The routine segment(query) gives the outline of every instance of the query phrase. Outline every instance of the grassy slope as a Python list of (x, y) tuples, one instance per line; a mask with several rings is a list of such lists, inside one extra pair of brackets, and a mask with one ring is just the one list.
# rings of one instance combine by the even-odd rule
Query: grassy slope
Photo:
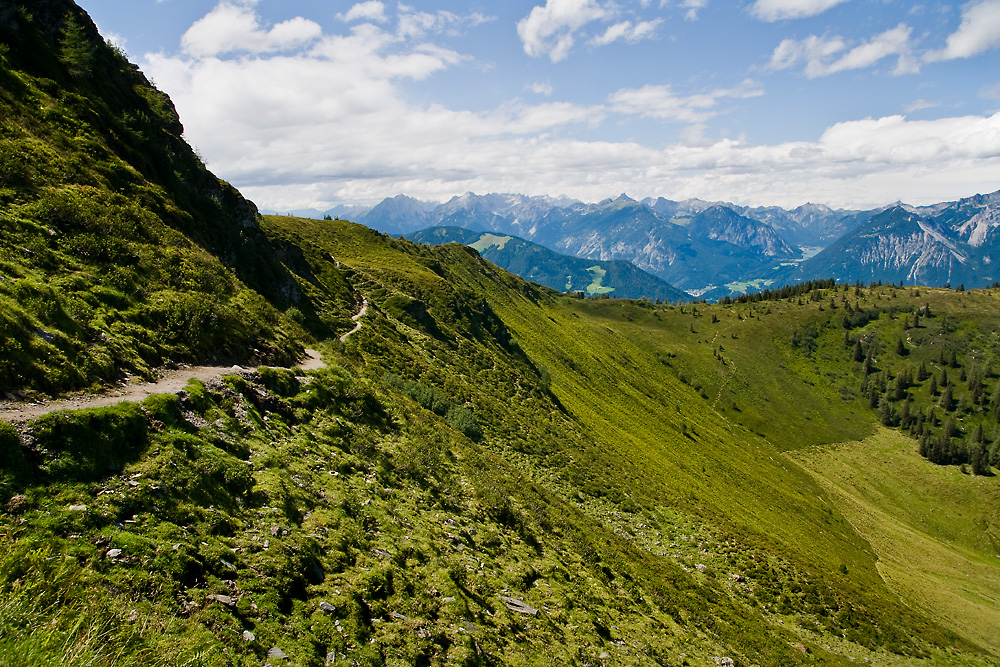
[[(714, 325), (705, 313), (680, 315), (679, 309), (649, 309), (637, 304), (562, 300), (520, 289), (496, 289), (508, 281), (483, 265), (429, 259), (436, 253), (428, 252), (426, 263), (456, 284), (477, 284), (536, 365), (544, 366), (559, 401), (598, 443), (597, 451), (587, 453), (585, 466), (572, 459), (563, 476), (527, 457), (522, 464), (541, 480), (570, 481), (592, 493), (599, 487), (617, 502), (656, 514), (668, 510), (674, 520), (710, 518), (727, 535), (737, 535), (771, 554), (781, 554), (806, 577), (821, 581), (845, 563), (852, 573), (850, 582), (836, 581), (836, 586), (852, 591), (875, 608), (893, 597), (879, 580), (872, 551), (829, 506), (810, 502), (824, 493), (808, 476), (778, 457), (779, 450), (867, 435), (874, 428), (869, 411), (813, 388), (791, 371), (778, 368), (788, 357), (787, 337), (798, 324), (793, 320), (775, 328), (777, 318), (761, 314), (750, 317), (754, 307), (732, 308)], [(318, 224), (312, 242), (328, 243), (332, 253), (348, 263), (370, 261), (359, 252), (347, 227), (322, 230)], [(733, 419), (757, 426), (769, 424), (770, 442), (720, 420), (720, 395)], [(589, 486), (585, 475), (603, 467), (613, 471), (611, 478)], [(711, 352), (724, 340), (735, 359), (724, 365)], [(397, 262), (392, 266), (397, 277), (414, 280), (420, 271)], [(801, 386), (797, 395), (785, 396), (782, 386)], [(764, 331), (775, 341), (761, 348), (759, 335)], [(739, 396), (744, 405), (735, 409), (727, 391)], [(764, 496), (755, 491), (770, 486), (775, 491)], [(815, 309), (800, 308), (800, 314), (810, 317)], [(515, 445), (505, 456), (518, 456)], [(614, 523), (613, 515), (600, 518)]]
[[(814, 477), (790, 459), (805, 447), (869, 438), (876, 428), (834, 317), (841, 313), (825, 301), (725, 307), (655, 307), (631, 302), (570, 300), (526, 284), (461, 247), (420, 248), (348, 223), (256, 217), (251, 205), (208, 173), (182, 140), (174, 109), (113, 51), (72, 4), (51, 0), (3, 36), (0, 138), (2, 376), (5, 389), (53, 392), (107, 382), (124, 370), (146, 374), (167, 358), (246, 357), (254, 345), (275, 360), (288, 360), (308, 332), (325, 341), (332, 369), (297, 379), (288, 371), (267, 371), (131, 406), (51, 415), (31, 423), (21, 435), (0, 424), (0, 662), (25, 665), (69, 657), (94, 664), (257, 664), (277, 645), (297, 664), (702, 664), (729, 655), (739, 664), (846, 664), (853, 658), (900, 665), (929, 655), (938, 661), (988, 663), (966, 639), (988, 644), (991, 607), (971, 608), (935, 555), (908, 561), (878, 536), (882, 527), (916, 529), (980, 565), (977, 585), (991, 595), (988, 543), (945, 532), (949, 525), (917, 526), (904, 495), (871, 492), (899, 485), (875, 466), (852, 463), (850, 446), (804, 461)], [(869, 305), (930, 303), (937, 314), (910, 333), (913, 361), (954, 346), (966, 367), (993, 360), (994, 296), (937, 291), (918, 296), (886, 289), (856, 296)], [(877, 561), (920, 604), (929, 586), (905, 568), (924, 567), (949, 603), (912, 611), (883, 583)], [(875, 524), (862, 524), (835, 481), (848, 464), (865, 472), (855, 494), (880, 513)], [(936, 487), (944, 507), (957, 507), (988, 481), (953, 474)], [(900, 321), (886, 317), (866, 325), (864, 334), (891, 351)], [(362, 298), (371, 302), (362, 331), (338, 344)], [(536, 617), (511, 611), (501, 596), (520, 598), (540, 610)], [(989, 513), (964, 521), (991, 535)], [(919, 386), (911, 401), (927, 408), (935, 399)], [(959, 413), (967, 430), (981, 416)]]
[(233, 189), (210, 174), (181, 136), (183, 129), (169, 99), (158, 91), (117, 51), (104, 43), (87, 16), (72, 3), (53, 0), (33, 6), (31, 12), (10, 7), (0, 34), (0, 389), (54, 394), (68, 390), (101, 386), (122, 378), (125, 372), (146, 376), (167, 360), (182, 361), (266, 359), (287, 362), (300, 353), (304, 332), (274, 309), (292, 306), (297, 297), (293, 283), (258, 228), (256, 209)]
[[(792, 454), (792, 458), (814, 473), (855, 527), (872, 544), (879, 558), (878, 569), (893, 589), (934, 617), (996, 653), (1000, 647), (1000, 600), (996, 594), (1000, 571), (997, 561), (997, 545), (989, 540), (989, 529), (999, 523), (1000, 489), (996, 477), (967, 477), (956, 467), (931, 466), (917, 455), (912, 440), (887, 429), (863, 441), (805, 450)], [(891, 481), (872, 471), (893, 471)]]
[[(363, 294), (371, 304), (361, 329), (345, 344), (329, 343), (328, 358), (338, 367), (296, 382), (287, 371), (190, 390), (187, 399), (153, 399), (143, 407), (49, 416), (32, 424), (30, 450), (4, 445), (4, 497), (17, 494), (0, 516), (7, 557), (0, 565), (0, 585), (14, 605), (6, 629), (51, 617), (53, 641), (94, 650), (85, 640), (105, 615), (111, 632), (98, 661), (148, 663), (168, 647), (175, 664), (258, 664), (271, 646), (280, 648), (299, 664), (429, 664), (706, 664), (715, 656), (731, 656), (740, 664), (847, 664), (852, 657), (890, 665), (918, 662), (917, 655), (976, 665), (977, 652), (899, 603), (879, 576), (876, 553), (835, 506), (836, 496), (779, 452), (871, 434), (872, 414), (826, 387), (797, 380), (799, 355), (785, 342), (802, 321), (821, 316), (816, 304), (658, 309), (634, 303), (563, 299), (498, 270), (464, 247), (421, 248), (348, 223), (269, 217), (263, 226), (273, 243), (301, 245), (300, 275), (311, 275), (316, 318), (354, 310)], [(0, 652), (49, 655), (39, 638), (0, 629)], [(518, 597), (541, 611), (536, 618), (508, 610), (500, 596)], [(473, 413), (481, 437), (455, 414), (447, 406)], [(798, 387), (793, 398), (781, 397), (785, 385)], [(723, 340), (726, 365), (715, 357)]]

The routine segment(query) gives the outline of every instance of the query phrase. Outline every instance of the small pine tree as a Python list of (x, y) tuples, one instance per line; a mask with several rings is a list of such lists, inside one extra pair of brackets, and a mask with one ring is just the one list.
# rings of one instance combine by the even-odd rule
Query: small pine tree
[(973, 474), (979, 476), (989, 474), (989, 455), (982, 442), (974, 442), (971, 446), (968, 455)]
[(940, 404), (943, 410), (950, 412), (954, 411), (955, 407), (955, 403), (952, 394), (952, 388), (950, 384), (944, 388), (940, 401)]
[(83, 26), (74, 15), (67, 13), (60, 42), (60, 49), (59, 58), (72, 77), (90, 77), (95, 53), (95, 47)]
[(922, 382), (926, 380), (929, 376), (929, 374), (925, 364), (922, 360), (917, 371), (917, 375), (916, 377), (918, 382)]

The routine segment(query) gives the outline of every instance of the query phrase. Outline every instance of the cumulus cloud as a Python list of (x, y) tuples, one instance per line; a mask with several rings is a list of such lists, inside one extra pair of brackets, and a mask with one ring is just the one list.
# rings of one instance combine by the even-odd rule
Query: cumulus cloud
[(1000, 46), (1000, 0), (984, 0), (968, 4), (963, 9), (961, 26), (947, 38), (946, 48), (928, 52), (924, 58), (929, 62), (940, 61), (971, 57), (983, 52)]
[(651, 21), (644, 21), (634, 24), (630, 21), (620, 22), (608, 27), (604, 33), (593, 38), (589, 43), (599, 46), (607, 45), (619, 40), (625, 41), (629, 43), (635, 43), (655, 36), (656, 29), (661, 25), (663, 19), (656, 19)]
[(552, 62), (559, 62), (567, 57), (575, 42), (576, 35), (581, 28), (590, 23), (610, 16), (610, 11), (594, 0), (547, 0), (545, 6), (535, 6), (525, 18), (518, 22), (517, 31), (522, 42), (525, 53), (532, 56), (548, 56)]
[(340, 14), (336, 14), (337, 18), (345, 22), (350, 22), (358, 20), (362, 20), (375, 21), (381, 23), (385, 22), (387, 18), (384, 4), (378, 0), (367, 0), (367, 1), (356, 4), (350, 8), (347, 12)]
[(772, 22), (784, 19), (793, 19), (804, 18), (817, 15), (847, 0), (756, 0), (751, 9), (751, 13), (756, 17), (765, 21)]
[[(700, 123), (726, 112), (740, 100), (763, 93), (753, 81), (691, 95), (666, 85), (621, 89), (594, 106), (547, 99), (538, 105), (516, 99), (489, 111), (471, 111), (434, 103), (417, 103), (404, 92), (410, 83), (467, 63), (467, 57), (426, 37), (399, 30), (392, 17), (384, 24), (365, 22), (343, 27), (344, 34), (319, 34), (296, 49), (228, 50), (219, 46), (146, 56), (142, 67), (174, 99), (189, 137), (213, 170), (267, 210), (325, 209), (338, 202), (372, 203), (401, 192), (427, 200), (442, 200), (467, 191), (567, 195), (592, 202), (623, 191), (638, 197), (657, 195), (793, 205), (819, 200), (834, 205), (874, 205), (900, 198), (916, 205), (996, 189), (995, 174), (1000, 173), (1000, 114), (912, 122), (901, 116), (837, 123), (808, 141), (762, 144), (711, 135)], [(580, 139), (590, 126), (632, 116), (684, 125), (671, 145), (652, 146), (636, 141), (591, 141)], [(273, 31), (251, 12), (243, 28), (266, 36)], [(457, 25), (440, 17), (428, 30), (445, 32)], [(846, 44), (829, 57), (843, 58), (852, 48)], [(545, 96), (549, 84), (538, 84), (531, 89)]]
[(739, 87), (728, 89), (718, 89), (708, 93), (685, 96), (675, 94), (670, 85), (649, 85), (636, 89), (622, 89), (612, 94), (608, 99), (609, 106), (617, 113), (635, 115), (669, 121), (695, 124), (704, 122), (719, 113), (717, 107), (720, 101), (726, 98), (748, 98), (763, 95), (763, 90), (751, 81), (746, 81)]
[(249, 6), (223, 1), (207, 15), (193, 24), (182, 37), (181, 46), (187, 54), (197, 57), (209, 57), (235, 52), (266, 53), (296, 48), (316, 40), (322, 33), (321, 27), (314, 22), (300, 17), (276, 24), (268, 30), (262, 26), (258, 15)]
[(810, 36), (802, 40), (785, 39), (774, 50), (769, 66), (775, 70), (787, 69), (804, 61), (804, 71), (807, 77), (814, 78), (831, 75), (839, 72), (870, 67), (885, 58), (894, 56), (898, 58), (893, 74), (915, 73), (920, 67), (912, 54), (911, 35), (913, 30), (903, 23), (894, 28), (875, 36), (868, 41), (852, 48), (841, 36), (828, 37)]

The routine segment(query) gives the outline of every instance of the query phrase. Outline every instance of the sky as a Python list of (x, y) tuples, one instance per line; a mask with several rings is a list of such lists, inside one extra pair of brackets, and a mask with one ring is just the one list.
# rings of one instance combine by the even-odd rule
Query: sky
[(900, 201), (920, 206), (1000, 190), (1000, 0), (925, 3), (897, 0), (540, 0), (498, 2), (437, 0), (339, 2), (335, 0), (78, 0), (108, 40), (116, 43), (177, 106), (187, 139), (215, 174), (235, 185), (264, 211), (325, 210), (341, 204), (371, 205), (398, 193), (435, 202), (468, 192), (566, 196), (592, 203), (624, 193), (637, 199), (651, 196), (792, 207), (811, 202), (842, 208), (868, 208)]

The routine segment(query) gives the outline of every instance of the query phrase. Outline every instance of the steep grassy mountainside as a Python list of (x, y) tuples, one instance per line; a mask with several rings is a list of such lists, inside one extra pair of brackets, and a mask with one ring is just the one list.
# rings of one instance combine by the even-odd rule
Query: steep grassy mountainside
[(56, 0), (26, 4), (2, 0), (0, 10), (0, 391), (58, 392), (109, 383), (128, 373), (148, 376), (154, 367), (173, 361), (268, 359), (287, 362), (300, 354), (303, 331), (275, 310), (291, 308), (302, 295), (259, 229), (256, 207), (207, 171), (181, 136), (183, 129), (169, 99), (153, 87), (120, 52), (105, 44), (86, 15), (72, 3)]
[(0, 374), (5, 392), (40, 393), (104, 384), (125, 372), (150, 375), (169, 359), (292, 360), (307, 339), (323, 349), (326, 368), (307, 371), (262, 366), (188, 384), (183, 392), (105, 408), (54, 412), (17, 424), (0, 421), (0, 665), (149, 665), (991, 665), (1000, 660), (1000, 490), (997, 476), (998, 293), (820, 284), (780, 298), (716, 305), (571, 298), (512, 276), (461, 245), (421, 246), (350, 223), (255, 215), (252, 205), (207, 172), (183, 141), (171, 105), (98, 36), (83, 12), (59, 0), (20, 5), (1, 0), (0, 323)]
[(484, 258), (502, 268), (523, 278), (562, 292), (580, 292), (589, 296), (612, 295), (617, 298), (646, 299), (684, 303), (693, 299), (688, 294), (622, 260), (611, 261), (589, 260), (560, 254), (521, 238), (474, 231), (458, 227), (434, 227), (407, 235), (407, 239), (420, 243), (436, 244), (458, 242), (475, 248)]
[[(537, 663), (712, 664), (715, 656), (743, 664), (848, 664), (852, 658), (884, 664), (951, 660), (988, 665), (993, 618), (984, 610), (971, 616), (954, 581), (956, 612), (936, 615), (904, 605), (883, 579), (879, 557), (837, 492), (782, 453), (867, 437), (875, 432), (875, 413), (819, 376), (835, 362), (811, 359), (791, 342), (799, 326), (824, 323), (834, 314), (824, 302), (665, 307), (626, 301), (580, 301), (541, 291), (493, 267), (463, 246), (419, 247), (348, 223), (267, 217), (263, 229), (276, 242), (299, 243), (315, 278), (315, 312), (339, 307), (336, 286), (343, 275), (370, 301), (360, 332), (329, 349), (330, 370), (301, 374), (272, 369), (189, 388), (181, 398), (152, 399), (140, 407), (52, 415), (27, 425), (25, 449), (5, 440), (4, 576), (8, 624), (46, 622), (46, 639), (108, 662), (118, 654), (145, 665), (167, 649), (178, 663), (247, 664), (279, 650), (296, 664), (533, 664)], [(40, 639), (7, 632), (8, 654), (47, 655)], [(995, 504), (969, 513), (970, 525), (996, 525)], [(940, 293), (930, 304), (938, 312), (962, 308), (952, 293)], [(872, 304), (893, 298), (886, 288), (857, 297)], [(954, 614), (975, 618), (977, 633), (963, 631)], [(961, 490), (971, 477), (956, 474), (945, 488)], [(978, 585), (993, 591), (986, 559)], [(865, 469), (868, 478), (883, 484), (893, 478)], [(910, 466), (923, 462), (911, 448)]]

